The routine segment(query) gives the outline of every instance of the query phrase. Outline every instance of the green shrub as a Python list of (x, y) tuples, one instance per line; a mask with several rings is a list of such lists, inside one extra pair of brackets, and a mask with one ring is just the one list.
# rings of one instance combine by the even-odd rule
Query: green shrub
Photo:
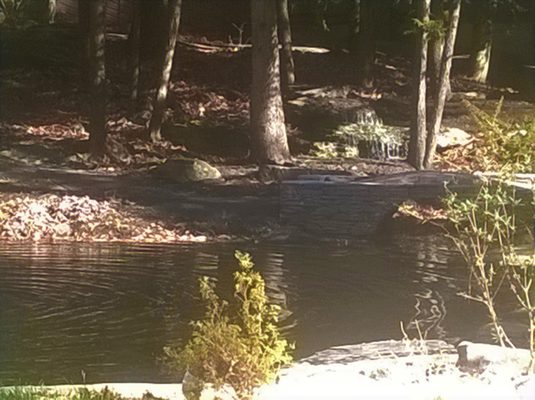
[(15, 387), (11, 388), (0, 388), (0, 400), (124, 400), (121, 396), (107, 388), (105, 388), (100, 391), (91, 390), (86, 388), (74, 389), (61, 392), (47, 389), (46, 387), (39, 388), (35, 387)]
[(515, 190), (507, 185), (507, 176), (497, 181), (485, 181), (475, 199), (461, 199), (452, 193), (446, 200), (446, 209), (450, 220), (453, 224), (455, 230), (450, 236), (460, 251), (467, 265), (470, 277), (467, 291), (462, 295), (473, 301), (481, 303), (486, 309), (495, 339), (500, 345), (514, 347), (501, 321), (495, 301), (498, 296), (509, 295), (526, 315), (529, 337), (529, 344), (531, 355), (530, 371), (535, 373), (535, 247), (521, 254), (517, 250), (520, 233), (529, 230), (530, 226), (525, 226), (516, 217), (520, 207), (529, 207), (526, 201), (521, 200), (516, 194)]
[(253, 263), (250, 255), (236, 251), (239, 268), (234, 274), (234, 296), (231, 304), (223, 300), (216, 294), (214, 283), (206, 277), (200, 278), (200, 294), (207, 307), (203, 319), (192, 323), (193, 331), (191, 339), (183, 349), (165, 347), (165, 352), (172, 368), (181, 371), (188, 371), (203, 384), (212, 384), (217, 389), (229, 384), (240, 399), (248, 399), (252, 397), (254, 390), (262, 384), (272, 382), (276, 377), (281, 367), (290, 363), (292, 359), (290, 353), (291, 346), (282, 338), (277, 324), (280, 311), (280, 307), (269, 303), (265, 290), (265, 283), (260, 274), (253, 270)]
[(464, 102), (479, 126), (479, 133), (476, 137), (477, 141), (471, 156), (476, 165), (474, 167), (484, 171), (510, 171), (531, 173), (535, 172), (535, 119), (531, 117), (523, 120), (510, 122), (500, 118), (502, 101), (500, 101), (494, 113), (487, 113), (468, 102)]

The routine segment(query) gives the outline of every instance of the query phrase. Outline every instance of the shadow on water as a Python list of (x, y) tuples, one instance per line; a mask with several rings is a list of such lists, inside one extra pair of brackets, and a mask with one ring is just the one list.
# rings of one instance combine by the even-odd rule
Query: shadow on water
[[(170, 381), (157, 360), (165, 344), (183, 342), (189, 333), (188, 321), (202, 314), (197, 298), (197, 279), (204, 274), (218, 279), (220, 292), (225, 296), (231, 294), (234, 245), (165, 246), (112, 244), (12, 244), (0, 248), (0, 383), (44, 383), (132, 381)], [(397, 237), (380, 241), (363, 241), (346, 248), (332, 245), (277, 244), (243, 245), (242, 249), (251, 252), (258, 268), (264, 275), (270, 296), (284, 309), (284, 330), (297, 345), (297, 356), (302, 357), (329, 346), (401, 337), (400, 320), (411, 335), (417, 336), (416, 324), (428, 338), (487, 340), (483, 310), (455, 295), (464, 287), (465, 271), (462, 261), (445, 239), (439, 236)]]

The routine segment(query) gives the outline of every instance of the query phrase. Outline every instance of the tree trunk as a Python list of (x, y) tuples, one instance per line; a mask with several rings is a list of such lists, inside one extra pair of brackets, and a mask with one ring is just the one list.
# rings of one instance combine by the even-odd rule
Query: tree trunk
[(492, 20), (496, 11), (497, 5), (496, 0), (485, 0), (484, 2), (480, 1), (476, 3), (479, 11), (476, 22), (474, 26), (473, 43), (470, 59), (470, 69), (469, 76), (474, 80), (481, 83), (487, 82), (492, 46), (492, 28), (493, 24)]
[(57, 10), (56, 5), (56, 0), (48, 0), (48, 20), (49, 24), (51, 24), (55, 23), (56, 11)]
[(78, 0), (78, 20), (79, 28), (85, 40), (87, 37), (87, 32), (89, 31), (90, 9), (90, 2), (86, 0)]
[(281, 164), (288, 161), (290, 157), (287, 140), (280, 84), (279, 55), (277, 33), (277, 23), (276, 0), (251, 0), (252, 34), (252, 63), (253, 71), (251, 91), (251, 109), (250, 113), (253, 157), (260, 163), (272, 163)]
[[(430, 87), (432, 95), (434, 98), (437, 92), (440, 73), (440, 68), (444, 44), (444, 35), (434, 35), (430, 37), (429, 46), (429, 55), (428, 65), (430, 80)], [(444, 27), (447, 23), (446, 14), (444, 8), (444, 0), (432, 0), (431, 5), (431, 14), (433, 19), (436, 20), (442, 21)]]
[(130, 80), (130, 115), (134, 114), (136, 110), (138, 99), (138, 92), (140, 69), (140, 6), (141, 8), (140, 0), (134, 0), (132, 4), (132, 19), (129, 37), (129, 48)]
[(375, 36), (374, 5), (377, 0), (360, 0), (360, 20), (358, 44), (357, 57), (357, 70), (359, 85), (365, 88), (372, 88), (374, 84), (374, 75), (373, 77), (375, 60)]
[(98, 155), (103, 154), (106, 149), (106, 105), (105, 84), (106, 80), (105, 67), (105, 0), (94, 0), (89, 2), (89, 37), (88, 41), (89, 47), (90, 86), (91, 98), (90, 103), (89, 128), (90, 136), (89, 140), (92, 153)]
[(168, 6), (169, 12), (169, 25), (167, 41), (165, 49), (164, 59), (161, 70), (158, 90), (155, 97), (153, 105), (153, 110), (149, 126), (150, 136), (153, 142), (161, 141), (161, 128), (162, 126), (169, 82), (172, 68), (175, 49), (179, 29), (181, 6), (182, 0), (169, 0)]
[(89, 69), (86, 61), (90, 59), (89, 50), (89, 31), (90, 11), (89, 7), (91, 2), (84, 0), (78, 0), (78, 20), (80, 43), (80, 54), (79, 52), (81, 85), (85, 89), (87, 88), (88, 84), (87, 80), (89, 75)]
[[(426, 84), (427, 55), (428, 49), (428, 32), (422, 28), (418, 34), (415, 61), (414, 89), (413, 100), (413, 116), (411, 124), (408, 159), (410, 164), (419, 170), (423, 169), (424, 165), (427, 126), (426, 117), (426, 93), (427, 89)], [(429, 21), (430, 9), (430, 4), (431, 0), (419, 0), (417, 6), (418, 7), (417, 14), (419, 20), (425, 23)]]
[(289, 16), (288, 0), (277, 0), (278, 16), (278, 27), (279, 39), (282, 45), (280, 54), (281, 58), (281, 78), (283, 90), (288, 93), (289, 86), (295, 84), (295, 79), (294, 62), (292, 54), (292, 45), (291, 28)]
[(427, 136), (425, 160), (424, 164), (425, 168), (431, 168), (436, 150), (436, 138), (440, 130), (447, 94), (453, 55), (461, 9), (461, 0), (452, 0), (451, 5), (448, 31), (445, 38), (445, 43), (443, 53), (439, 83), (437, 94), (434, 100), (434, 105), (432, 117), (432, 123)]
[(351, 18), (350, 32), (349, 33), (348, 48), (353, 54), (358, 48), (358, 38), (360, 30), (360, 21), (361, 17), (360, 13), (361, 5), (361, 0), (353, 0), (353, 6)]

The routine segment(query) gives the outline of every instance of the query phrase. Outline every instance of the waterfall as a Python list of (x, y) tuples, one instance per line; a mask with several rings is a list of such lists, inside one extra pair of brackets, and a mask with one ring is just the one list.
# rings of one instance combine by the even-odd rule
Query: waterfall
[(352, 118), (347, 118), (348, 122), (338, 126), (333, 133), (334, 139), (346, 146), (358, 148), (359, 157), (368, 158), (383, 160), (391, 160), (406, 159), (408, 148), (407, 128), (384, 125), (373, 109), (360, 109), (353, 113)]

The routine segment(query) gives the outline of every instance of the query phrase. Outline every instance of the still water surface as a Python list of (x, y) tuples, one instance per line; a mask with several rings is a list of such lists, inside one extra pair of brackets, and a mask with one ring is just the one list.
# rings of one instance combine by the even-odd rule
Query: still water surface
[[(199, 316), (201, 311), (197, 298), (197, 279), (204, 274), (217, 278), (222, 293), (231, 293), (231, 274), (235, 267), (233, 252), (237, 245), (197, 245), (193, 246), (109, 244), (11, 244), (0, 247), (0, 383), (60, 383), (140, 381), (167, 381), (171, 379), (158, 361), (164, 345), (183, 341), (189, 333), (188, 321)], [(484, 313), (480, 307), (460, 298), (456, 293), (464, 288), (466, 272), (461, 260), (447, 240), (438, 236), (413, 237), (400, 236), (378, 241), (362, 241), (345, 248), (331, 244), (295, 245), (279, 244), (239, 245), (241, 249), (251, 252), (258, 268), (265, 278), (270, 296), (284, 307), (284, 328), (289, 337), (296, 341), (298, 357), (334, 345), (401, 337), (400, 322), (415, 336), (414, 321), (418, 319), (420, 328), (430, 338), (487, 340)], [(516, 319), (513, 312), (508, 313), (510, 320)]]

